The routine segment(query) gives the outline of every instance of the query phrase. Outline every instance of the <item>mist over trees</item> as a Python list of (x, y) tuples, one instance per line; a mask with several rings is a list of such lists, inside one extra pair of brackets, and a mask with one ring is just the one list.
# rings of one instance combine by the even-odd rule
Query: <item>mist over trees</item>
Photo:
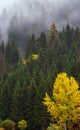
[[(59, 30), (62, 30), (62, 27), (65, 26), (66, 26), (67, 22), (69, 22), (71, 26), (76, 27), (76, 26), (80, 27), (80, 21), (79, 17), (80, 11), (79, 4), (80, 6), (80, 1), (78, 0), (71, 1), (69, 0), (60, 0), (62, 1), (56, 0), (36, 0), (23, 0), (23, 2), (20, 0), (11, 0), (13, 1), (5, 0), (1, 0), (0, 3), (1, 6), (0, 11), (0, 28), (2, 35), (2, 39), (6, 42), (8, 39), (8, 34), (9, 36), (10, 32), (13, 32), (15, 38), (16, 33), (18, 34), (16, 39), (18, 40), (15, 40), (19, 42), (21, 41), (20, 48), (25, 48), (23, 44), (22, 46), (22, 41), (24, 44), (24, 41), (22, 37), (24, 37), (24, 40), (27, 36), (26, 35), (34, 33), (39, 36), (40, 33), (42, 32), (46, 32), (49, 28), (49, 27), (53, 20), (56, 24)], [(14, 31), (10, 31), (13, 30), (14, 28)], [(11, 37), (10, 39), (12, 39)], [(17, 44), (19, 44), (18, 42)], [(21, 36), (21, 39), (20, 38)]]
[(8, 40), (11, 42), (16, 42), (18, 46), (18, 48), (22, 50), (23, 51), (25, 51), (25, 48), (28, 41), (29, 36), (30, 36), (34, 33), (37, 38), (39, 36), (42, 31), (43, 33), (43, 31), (47, 33), (48, 31), (46, 27), (45, 25), (44, 27), (44, 23), (38, 21), (34, 22), (28, 22), (28, 21), (24, 19), (26, 18), (22, 15), (19, 17), (18, 17), (15, 15), (14, 15), (11, 20), (10, 23), (8, 30)]

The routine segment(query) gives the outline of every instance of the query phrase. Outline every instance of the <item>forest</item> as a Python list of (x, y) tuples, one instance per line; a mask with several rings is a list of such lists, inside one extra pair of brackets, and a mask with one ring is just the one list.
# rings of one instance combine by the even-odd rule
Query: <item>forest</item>
[[(8, 42), (5, 44), (3, 40), (0, 44), (0, 117), (1, 121), (8, 119), (12, 120), (16, 125), (16, 129), (18, 129), (17, 127), (17, 123), (21, 120), (23, 119), (27, 121), (27, 130), (58, 130), (59, 129), (57, 127), (50, 129), (49, 125), (53, 122), (52, 119), (52, 115), (55, 115), (53, 114), (51, 115), (50, 111), (47, 111), (47, 108), (45, 104), (44, 106), (44, 101), (45, 93), (48, 93), (51, 97), (53, 92), (55, 92), (55, 86), (53, 85), (58, 74), (65, 72), (70, 78), (72, 76), (78, 84), (78, 92), (80, 89), (80, 37), (80, 30), (78, 27), (74, 28), (67, 24), (61, 31), (57, 29), (56, 25), (53, 22), (48, 32), (41, 32), (39, 36), (35, 36), (34, 34), (30, 35), (24, 39), (24, 37), (22, 36), (25, 43), (25, 50), (21, 50), (21, 48), (19, 48), (19, 42), (17, 45), (17, 38), (19, 37), (17, 34), (11, 33), (8, 36)], [(72, 122), (72, 119), (71, 119), (67, 130), (79, 130), (80, 128), (80, 112), (79, 110), (79, 115), (77, 120), (75, 121), (77, 122)], [(75, 96), (74, 101), (78, 100)], [(54, 120), (55, 125), (57, 121), (58, 120)], [(76, 95), (76, 91), (74, 88), (74, 92)], [(56, 98), (53, 98), (53, 102), (54, 100)], [(60, 129), (59, 130), (63, 130), (64, 129)], [(48, 98), (50, 97), (45, 97)]]

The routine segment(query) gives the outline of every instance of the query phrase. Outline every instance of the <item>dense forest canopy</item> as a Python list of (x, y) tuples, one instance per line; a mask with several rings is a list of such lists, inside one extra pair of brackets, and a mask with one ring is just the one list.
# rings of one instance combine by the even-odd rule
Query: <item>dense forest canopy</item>
[[(58, 28), (58, 29), (62, 29), (63, 25), (64, 26), (69, 22), (71, 26), (76, 27), (76, 26), (80, 27), (80, 19), (79, 17), (80, 13), (80, 9), (79, 4), (80, 6), (80, 0), (44, 0), (10, 0), (0, 0), (0, 28), (2, 35), (2, 40), (3, 38), (6, 42), (8, 39), (8, 31), (10, 35), (10, 32), (14, 34), (16, 33), (18, 35), (16, 41), (17, 39), (18, 44), (20, 45), (20, 41), (22, 44), (25, 40), (26, 39), (22, 37), (26, 37), (27, 34), (31, 34), (34, 33), (37, 35), (42, 31), (47, 31), (49, 27), (53, 20), (56, 24)], [(22, 46), (21, 47), (25, 48), (26, 47)], [(13, 36), (16, 37), (16, 35)], [(13, 37), (12, 39), (14, 40)]]
[(32, 130), (39, 130), (46, 129), (48, 126), (50, 122), (51, 117), (43, 103), (43, 99), (45, 95), (45, 91), (46, 92), (50, 95), (52, 95), (52, 87), (54, 82), (57, 75), (58, 74), (62, 72), (66, 72), (69, 76), (73, 76), (78, 83), (80, 84), (80, 31), (79, 27), (73, 28), (68, 24), (64, 27), (63, 27), (62, 31), (58, 31), (56, 26), (53, 22), (51, 26), (51, 27), (47, 33), (46, 35), (45, 32), (41, 32), (39, 36), (37, 37), (33, 34), (28, 36), (28, 38), (22, 36), (18, 38), (23, 38), (24, 42), (26, 39), (25, 46), (25, 52), (19, 48), (19, 44), (17, 44), (18, 33), (13, 34), (14, 30), (13, 31), (13, 32), (9, 34), (8, 41), (5, 46), (4, 41), (1, 42), (0, 47), (0, 116), (1, 120), (10, 119), (17, 123), (19, 120), (23, 119), (27, 120), (28, 125), (27, 129)]

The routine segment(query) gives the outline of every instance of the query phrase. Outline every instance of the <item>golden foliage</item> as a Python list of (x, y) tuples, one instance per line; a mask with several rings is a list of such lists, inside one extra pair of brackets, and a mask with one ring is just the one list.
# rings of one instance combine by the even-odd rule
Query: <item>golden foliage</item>
[(38, 54), (33, 54), (30, 56), (29, 57), (27, 60), (23, 59), (22, 62), (22, 64), (26, 65), (28, 63), (32, 60), (36, 60), (40, 57), (39, 56)]
[(77, 113), (78, 117), (77, 115), (79, 121), (80, 119), (80, 90), (79, 92), (79, 99), (77, 103), (76, 110), (77, 108)]
[(37, 54), (32, 54), (32, 58), (33, 60), (37, 60), (39, 57), (39, 55)]
[(58, 120), (56, 121), (59, 122), (65, 122), (69, 120), (75, 121), (76, 120), (78, 115), (77, 116), (77, 111), (76, 107), (78, 103), (79, 100), (80, 102), (80, 94), (78, 90), (79, 86), (75, 79), (72, 77), (69, 78), (66, 73), (63, 72), (63, 73), (58, 74), (58, 75), (53, 86), (53, 90), (52, 97), (51, 99), (47, 93), (46, 94), (46, 95), (44, 99), (44, 105), (46, 105), (48, 110), (53, 118), (54, 119)]
[(51, 28), (50, 28), (48, 37), (51, 39), (52, 39), (55, 38), (53, 39), (58, 38), (58, 32), (55, 24), (53, 23), (52, 22)]

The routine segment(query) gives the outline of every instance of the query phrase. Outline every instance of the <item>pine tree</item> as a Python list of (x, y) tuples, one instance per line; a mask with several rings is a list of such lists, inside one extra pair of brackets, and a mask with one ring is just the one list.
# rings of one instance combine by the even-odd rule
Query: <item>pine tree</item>
[(4, 71), (5, 67), (5, 61), (4, 48), (4, 43), (3, 41), (0, 45), (0, 81), (3, 77), (5, 72), (4, 73), (5, 69)]
[(42, 49), (46, 49), (47, 41), (45, 33), (42, 32), (40, 35), (39, 42), (39, 50), (41, 48)]
[(70, 49), (72, 45), (74, 36), (74, 33), (73, 28), (71, 28), (69, 24), (66, 25), (65, 34), (65, 41), (66, 43), (69, 48)]
[(16, 78), (14, 73), (12, 73), (5, 79), (7, 80), (3, 80), (3, 82), (1, 84), (1, 91), (0, 89), (1, 93), (0, 94), (1, 98), (0, 101), (1, 99), (0, 109), (2, 112), (1, 111), (2, 115), (2, 117), (1, 115), (2, 119), (6, 119), (12, 117), (10, 116), (11, 110), (12, 100), (13, 90), (16, 83)]
[(74, 31), (74, 42), (78, 42), (79, 41), (80, 43), (80, 31), (78, 27), (76, 27), (76, 29)]
[(19, 58), (19, 52), (17, 48), (15, 43), (12, 43), (12, 44), (8, 42), (5, 49), (5, 58), (6, 62), (7, 70), (10, 71), (14, 70), (17, 65), (18, 65), (19, 60), (20, 56)]

